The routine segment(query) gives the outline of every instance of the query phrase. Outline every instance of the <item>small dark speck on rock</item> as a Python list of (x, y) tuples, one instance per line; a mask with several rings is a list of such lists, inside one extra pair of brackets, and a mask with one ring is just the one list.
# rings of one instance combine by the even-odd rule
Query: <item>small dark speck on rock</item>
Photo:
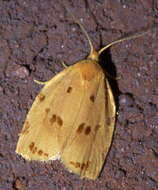
[(127, 176), (126, 175), (126, 171), (120, 168), (119, 168), (116, 173), (116, 177), (119, 178)]
[(144, 109), (147, 115), (150, 116), (151, 116), (157, 113), (158, 109), (155, 103), (154, 105), (152, 102), (150, 102), (147, 104), (146, 105)]

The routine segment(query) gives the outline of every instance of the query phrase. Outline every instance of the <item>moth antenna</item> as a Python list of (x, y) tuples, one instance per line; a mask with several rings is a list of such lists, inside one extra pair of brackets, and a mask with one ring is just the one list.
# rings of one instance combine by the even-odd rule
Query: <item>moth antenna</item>
[(129, 40), (137, 38), (142, 36), (149, 32), (149, 30), (147, 31), (145, 31), (142, 33), (137, 34), (123, 38), (117, 40), (112, 42), (104, 47), (98, 51), (99, 56), (104, 50), (105, 50), (111, 46), (112, 46), (118, 43)]
[(69, 14), (70, 14), (74, 21), (75, 22), (79, 25), (82, 31), (85, 35), (88, 41), (90, 48), (90, 53), (88, 57), (88, 59), (92, 59), (93, 60), (98, 61), (100, 55), (103, 51), (112, 46), (118, 43), (129, 40), (137, 38), (142, 36), (149, 32), (149, 28), (148, 30), (145, 30), (141, 33), (126, 37), (122, 38), (112, 42), (99, 50), (100, 51), (96, 51), (93, 46), (92, 42), (87, 32), (83, 26), (80, 22), (71, 12), (66, 5), (64, 1), (62, 1), (63, 4)]
[[(71, 16), (73, 19), (75, 23), (77, 23), (86, 37), (88, 41), (90, 48), (90, 53), (88, 57), (93, 59), (93, 56), (96, 57), (98, 57), (98, 53), (96, 51), (93, 46), (92, 41), (89, 36), (87, 32), (83, 26), (80, 22), (72, 13), (68, 8), (64, 2), (62, 0), (62, 2), (64, 5), (67, 11)], [(96, 55), (97, 53), (97, 56)]]

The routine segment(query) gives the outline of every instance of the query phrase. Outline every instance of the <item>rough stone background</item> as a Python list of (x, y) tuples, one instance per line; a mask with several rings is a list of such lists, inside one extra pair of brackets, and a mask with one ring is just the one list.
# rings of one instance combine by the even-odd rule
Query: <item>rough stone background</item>
[[(18, 139), (18, 134), (21, 130), (26, 115), (34, 99), (41, 87), (33, 82), (33, 78), (44, 81), (49, 79), (64, 68), (59, 61), (63, 61), (68, 65), (74, 64), (77, 61), (85, 58), (89, 52), (89, 47), (86, 39), (79, 27), (75, 23), (62, 5), (59, 0), (0, 0), (0, 190), (72, 190), (157, 190), (158, 188), (158, 80), (158, 29), (153, 29), (146, 35), (137, 39), (124, 42), (113, 47), (106, 53), (102, 59), (102, 65), (107, 68), (108, 72), (115, 75), (115, 71), (122, 76), (120, 80), (111, 82), (117, 104), (118, 114), (112, 146), (100, 176), (97, 180), (93, 181), (89, 180), (82, 180), (77, 176), (68, 172), (59, 161), (46, 163), (26, 161), (15, 153), (16, 144)], [(106, 44), (114, 40), (136, 31), (140, 31), (144, 28), (151, 28), (158, 23), (158, 0), (149, 0), (70, 0), (66, 2), (70, 10), (81, 22), (85, 27), (97, 49)]]

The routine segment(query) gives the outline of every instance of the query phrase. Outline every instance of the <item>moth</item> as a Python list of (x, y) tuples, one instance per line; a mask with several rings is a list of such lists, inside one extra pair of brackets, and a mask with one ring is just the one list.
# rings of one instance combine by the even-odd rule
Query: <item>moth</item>
[(66, 68), (50, 80), (45, 82), (41, 82), (37, 81), (37, 83), (45, 85), (35, 99), (31, 108), (28, 113), (18, 140), (16, 151), (19, 154), (27, 160), (33, 160), (44, 161), (60, 159), (63, 164), (69, 171), (79, 175), (82, 178), (96, 179), (99, 175), (104, 163), (111, 144), (114, 130), (116, 109), (115, 103), (111, 88), (104, 72), (99, 63), (99, 57), (104, 50), (117, 43), (141, 36), (139, 35), (125, 38), (112, 42), (98, 51), (95, 50), (88, 34), (78, 20), (74, 18), (76, 23), (78, 23), (88, 40), (90, 47), (90, 52), (87, 58), (78, 62), (73, 65)]

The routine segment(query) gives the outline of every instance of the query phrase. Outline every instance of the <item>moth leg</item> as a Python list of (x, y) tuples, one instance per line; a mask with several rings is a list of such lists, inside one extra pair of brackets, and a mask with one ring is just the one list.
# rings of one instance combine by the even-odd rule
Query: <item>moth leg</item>
[(61, 61), (61, 63), (64, 68), (68, 68), (68, 66), (63, 62), (65, 61)]
[(115, 77), (115, 80), (119, 80), (123, 78), (121, 74), (119, 76)]
[(45, 85), (50, 81), (44, 81), (46, 82), (39, 81), (34, 79), (34, 82), (41, 85)]
[(105, 70), (105, 74), (110, 78), (114, 80), (119, 80), (123, 77), (120, 75), (117, 77), (115, 77), (111, 75), (107, 72)]

